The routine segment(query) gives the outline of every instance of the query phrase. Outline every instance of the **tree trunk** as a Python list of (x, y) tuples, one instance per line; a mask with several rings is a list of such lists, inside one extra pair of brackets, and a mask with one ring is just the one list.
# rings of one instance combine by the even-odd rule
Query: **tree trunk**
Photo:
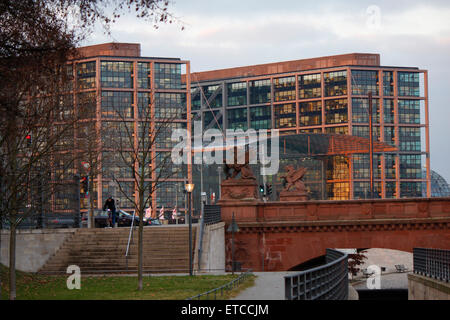
[(93, 175), (92, 175), (90, 176), (89, 177), (89, 189), (88, 187), (89, 193), (89, 198), (90, 208), (88, 218), (89, 219), (91, 228), (95, 228), (94, 206), (93, 188), (94, 182)]
[(11, 224), (10, 231), (10, 238), (9, 259), (9, 284), (10, 290), (9, 299), (11, 300), (15, 300), (16, 296), (16, 272), (15, 268), (16, 262), (15, 264), (16, 256), (16, 226), (15, 224)]
[(139, 224), (138, 248), (138, 290), (141, 291), (143, 290), (143, 220), (140, 216), (142, 215), (140, 213), (139, 215), (140, 219)]

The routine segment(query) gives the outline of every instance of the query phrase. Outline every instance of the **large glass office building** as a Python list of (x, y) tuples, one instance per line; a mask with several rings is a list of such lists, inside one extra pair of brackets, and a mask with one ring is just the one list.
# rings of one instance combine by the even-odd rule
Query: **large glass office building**
[[(379, 54), (360, 54), (356, 53), (310, 59), (290, 61), (201, 72), (191, 74), (192, 121), (202, 121), (203, 131), (210, 128), (227, 129), (279, 129), (281, 136), (306, 134), (347, 135), (369, 139), (369, 93), (372, 93), (372, 106), (373, 140), (394, 148), (381, 148), (373, 157), (374, 198), (397, 198), (430, 196), (430, 165), (428, 103), (428, 84), (427, 71), (414, 67), (381, 66)], [(323, 175), (325, 188), (318, 192), (316, 198), (334, 200), (367, 198), (370, 183), (369, 152), (347, 152), (343, 150), (341, 154), (330, 155), (327, 161), (328, 173)]]
[[(70, 95), (76, 110), (84, 118), (78, 125), (72, 138), (79, 145), (88, 139), (85, 129), (90, 125), (97, 128), (96, 132), (100, 137), (98, 147), (101, 167), (94, 181), (94, 193), (90, 195), (94, 198), (96, 207), (100, 209), (108, 196), (113, 196), (122, 209), (134, 209), (129, 197), (137, 199), (136, 185), (130, 165), (131, 158), (127, 159), (115, 152), (118, 137), (134, 136), (134, 150), (141, 145), (142, 130), (153, 132), (149, 127), (164, 123), (168, 124), (161, 125), (151, 149), (151, 157), (148, 166), (158, 165), (158, 159), (166, 159), (175, 143), (171, 141), (171, 133), (174, 128), (189, 128), (190, 100), (188, 95), (189, 81), (181, 83), (182, 74), (189, 74), (190, 63), (176, 58), (140, 57), (140, 44), (109, 43), (79, 48), (78, 57), (71, 65), (73, 76), (73, 90)], [(183, 212), (185, 206), (185, 196), (183, 192), (186, 183), (191, 181), (191, 174), (187, 167), (174, 165), (166, 169), (172, 171), (152, 196), (152, 208), (172, 208), (176, 206)], [(145, 179), (150, 184), (157, 179), (158, 170), (151, 170)], [(79, 159), (75, 166), (76, 171), (83, 175), (82, 163), (88, 159)], [(81, 209), (85, 211), (89, 205), (84, 197), (81, 201)], [(154, 138), (148, 136), (149, 141)], [(120, 185), (114, 181), (120, 181)]]

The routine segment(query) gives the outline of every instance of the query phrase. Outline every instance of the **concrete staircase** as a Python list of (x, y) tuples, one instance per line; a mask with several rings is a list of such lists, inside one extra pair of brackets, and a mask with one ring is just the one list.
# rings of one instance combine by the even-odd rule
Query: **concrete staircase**
[[(70, 237), (68, 237), (55, 254), (49, 258), (39, 272), (43, 274), (55, 274), (66, 273), (68, 265), (76, 265), (80, 267), (82, 273), (103, 273), (126, 272), (133, 273), (137, 272), (138, 258), (138, 231), (137, 226), (133, 233), (133, 238), (130, 245), (128, 260), (125, 256), (130, 228), (79, 229)], [(189, 272), (189, 231), (187, 225), (169, 225), (167, 226), (160, 226), (144, 227), (143, 247), (144, 263), (144, 272), (151, 273), (160, 273)], [(194, 254), (196, 232), (196, 226), (193, 224), (193, 250)]]

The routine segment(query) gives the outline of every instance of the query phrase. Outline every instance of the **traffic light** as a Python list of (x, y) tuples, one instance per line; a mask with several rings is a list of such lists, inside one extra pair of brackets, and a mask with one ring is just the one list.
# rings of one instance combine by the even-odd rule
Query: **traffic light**
[(80, 180), (80, 193), (88, 195), (89, 191), (89, 177), (87, 176), (83, 176)]
[(260, 185), (259, 188), (261, 194), (264, 195), (264, 185)]
[(32, 139), (31, 135), (27, 134), (25, 138), (26, 138), (26, 143), (28, 148), (30, 148), (32, 145)]
[(267, 195), (271, 195), (272, 193), (272, 185), (270, 184), (266, 184), (266, 189)]

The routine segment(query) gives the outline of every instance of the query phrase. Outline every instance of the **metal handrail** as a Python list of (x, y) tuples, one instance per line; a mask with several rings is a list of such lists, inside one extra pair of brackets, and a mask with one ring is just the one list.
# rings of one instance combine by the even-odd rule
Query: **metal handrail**
[(243, 273), (237, 278), (219, 287), (200, 294), (194, 296), (186, 299), (187, 300), (195, 300), (193, 299), (200, 300), (202, 296), (208, 298), (209, 296), (214, 294), (214, 300), (218, 299), (217, 298), (217, 294), (218, 294), (220, 290), (220, 297), (222, 297), (225, 289), (226, 290), (228, 291), (238, 286), (247, 278), (251, 275), (253, 274), (252, 269), (249, 269), (249, 270)]
[(128, 271), (128, 256), (130, 244), (132, 236), (134, 224), (135, 217), (135, 213), (133, 213), (133, 217), (132, 222), (130, 228), (129, 236), (128, 240), (127, 247), (125, 255), (126, 261), (126, 268)]
[(348, 256), (346, 253), (331, 249), (327, 249), (326, 260), (328, 262), (324, 265), (310, 269), (291, 275), (285, 276), (285, 296), (286, 300), (346, 300), (348, 297)]
[(450, 250), (440, 249), (418, 248), (413, 248), (413, 265), (414, 273), (433, 278), (443, 281), (448, 282), (450, 281)]

